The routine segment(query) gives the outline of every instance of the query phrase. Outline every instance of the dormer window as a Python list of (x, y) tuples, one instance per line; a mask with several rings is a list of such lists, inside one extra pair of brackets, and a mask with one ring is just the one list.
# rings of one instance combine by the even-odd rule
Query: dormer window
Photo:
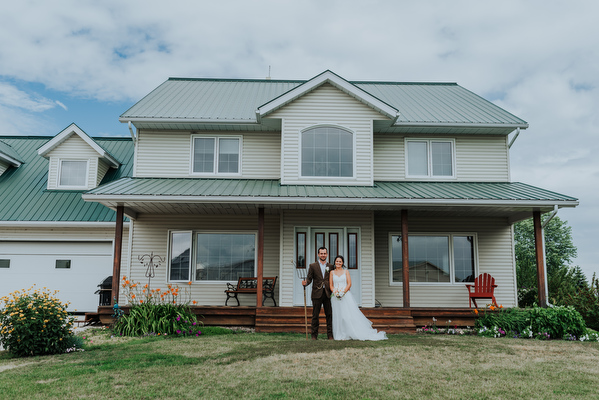
[(60, 160), (59, 183), (59, 187), (66, 188), (86, 188), (87, 186), (88, 160)]
[(338, 127), (328, 126), (311, 128), (306, 130), (301, 133), (301, 175), (304, 177), (353, 177), (354, 173), (353, 152), (354, 139), (352, 132)]

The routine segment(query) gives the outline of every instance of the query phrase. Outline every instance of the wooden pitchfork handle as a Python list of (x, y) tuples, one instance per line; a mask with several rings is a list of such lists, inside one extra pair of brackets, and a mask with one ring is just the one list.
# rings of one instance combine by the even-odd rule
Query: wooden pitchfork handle
[(303, 286), (304, 296), (304, 302), (305, 320), (306, 339), (307, 340), (309, 340), (308, 331), (307, 312), (307, 307), (306, 294), (306, 290), (305, 286)]

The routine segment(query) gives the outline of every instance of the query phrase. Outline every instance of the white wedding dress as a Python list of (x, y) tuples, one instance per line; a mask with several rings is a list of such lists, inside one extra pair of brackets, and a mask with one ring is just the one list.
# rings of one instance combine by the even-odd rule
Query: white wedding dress
[[(331, 300), (333, 323), (333, 336), (335, 340), (346, 340), (350, 339), (361, 340), (382, 340), (387, 339), (386, 333), (372, 328), (372, 322), (367, 319), (360, 310), (350, 291), (348, 291), (342, 298), (332, 297)], [(332, 272), (333, 276), (333, 284), (335, 289), (344, 290), (347, 285), (346, 274), (339, 276)]]

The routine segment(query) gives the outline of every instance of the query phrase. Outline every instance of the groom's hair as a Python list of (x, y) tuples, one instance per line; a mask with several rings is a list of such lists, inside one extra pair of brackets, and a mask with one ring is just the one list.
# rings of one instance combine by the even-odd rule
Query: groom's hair
[(317, 252), (318, 255), (322, 249), (323, 250), (324, 250), (328, 252), (326, 247), (323, 246), (319, 248)]

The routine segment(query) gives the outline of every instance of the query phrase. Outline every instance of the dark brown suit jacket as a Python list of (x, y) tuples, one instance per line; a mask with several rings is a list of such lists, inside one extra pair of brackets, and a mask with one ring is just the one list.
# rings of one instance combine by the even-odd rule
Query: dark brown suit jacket
[(323, 278), (321, 270), (320, 265), (317, 261), (316, 263), (309, 264), (309, 268), (306, 280), (307, 284), (313, 283), (312, 287), (312, 291), (311, 298), (314, 299), (322, 298), (323, 290), (327, 297), (330, 297), (331, 294), (329, 282), (329, 274), (333, 267), (332, 264), (328, 263), (326, 265), (329, 271), (325, 271), (325, 275)]

